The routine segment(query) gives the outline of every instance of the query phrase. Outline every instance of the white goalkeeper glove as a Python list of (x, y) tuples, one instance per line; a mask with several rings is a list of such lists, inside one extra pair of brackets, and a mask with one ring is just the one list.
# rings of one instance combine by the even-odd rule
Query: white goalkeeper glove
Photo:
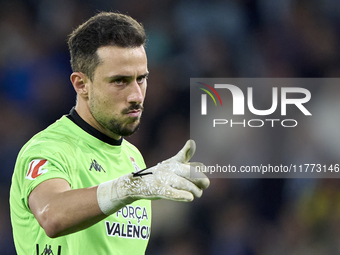
[[(203, 190), (208, 187), (210, 182), (204, 173), (200, 172), (203, 168), (203, 164), (189, 161), (195, 152), (196, 146), (194, 140), (189, 140), (181, 150), (173, 157), (160, 163), (153, 167), (119, 177), (119, 178), (100, 184), (97, 190), (97, 198), (99, 206), (104, 214), (109, 215), (117, 211), (121, 208), (139, 199), (147, 199), (151, 200), (160, 199), (166, 199), (176, 201), (191, 201), (196, 197), (201, 197)], [(193, 172), (195, 176), (191, 176)]]

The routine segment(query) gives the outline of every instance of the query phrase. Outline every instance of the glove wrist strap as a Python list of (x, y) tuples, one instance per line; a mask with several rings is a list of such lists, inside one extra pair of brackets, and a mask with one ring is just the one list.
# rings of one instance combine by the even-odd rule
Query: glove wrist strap
[(110, 215), (117, 211), (126, 205), (125, 203), (118, 198), (117, 190), (116, 186), (117, 184), (117, 180), (113, 180), (99, 184), (98, 188), (97, 189), (97, 198), (98, 204), (102, 212), (106, 215)]

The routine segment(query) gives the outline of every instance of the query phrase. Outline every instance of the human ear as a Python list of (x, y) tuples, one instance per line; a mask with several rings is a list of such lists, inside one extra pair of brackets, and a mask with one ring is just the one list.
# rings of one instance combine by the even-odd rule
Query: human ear
[(73, 72), (70, 77), (70, 79), (76, 92), (80, 97), (87, 98), (88, 96), (88, 84), (87, 86), (88, 79), (86, 75), (84, 73), (80, 72)]

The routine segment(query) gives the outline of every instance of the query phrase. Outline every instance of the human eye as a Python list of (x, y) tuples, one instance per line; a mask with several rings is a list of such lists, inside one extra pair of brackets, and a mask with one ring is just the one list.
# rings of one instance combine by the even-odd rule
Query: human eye
[(126, 82), (123, 78), (118, 78), (114, 80), (113, 79), (113, 83), (120, 86), (124, 85)]
[(148, 77), (147, 75), (143, 75), (138, 77), (137, 78), (137, 82), (138, 84), (142, 84)]

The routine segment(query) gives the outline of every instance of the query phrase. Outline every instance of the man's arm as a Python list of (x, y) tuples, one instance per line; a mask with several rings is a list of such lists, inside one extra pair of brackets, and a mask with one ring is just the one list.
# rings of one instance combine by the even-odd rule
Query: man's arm
[(37, 220), (48, 236), (52, 238), (76, 232), (89, 227), (115, 212), (126, 205), (140, 199), (147, 199), (151, 200), (160, 199), (167, 199), (175, 201), (191, 201), (196, 197), (200, 197), (204, 189), (209, 186), (209, 180), (202, 172), (198, 171), (203, 165), (200, 163), (189, 163), (190, 158), (193, 156), (196, 148), (194, 141), (188, 141), (182, 149), (173, 157), (160, 163), (153, 167), (119, 177), (119, 178), (102, 183), (95, 187), (71, 190), (68, 182), (62, 179), (51, 179), (43, 182), (36, 187), (30, 194), (28, 201), (31, 210)]
[(71, 190), (71, 189), (67, 181), (62, 179), (51, 179), (43, 182), (36, 187), (31, 193), (28, 200), (29, 206), (33, 214), (48, 236), (52, 238), (76, 232), (87, 228), (107, 217), (101, 210), (98, 205), (97, 198), (97, 186), (89, 188)]

